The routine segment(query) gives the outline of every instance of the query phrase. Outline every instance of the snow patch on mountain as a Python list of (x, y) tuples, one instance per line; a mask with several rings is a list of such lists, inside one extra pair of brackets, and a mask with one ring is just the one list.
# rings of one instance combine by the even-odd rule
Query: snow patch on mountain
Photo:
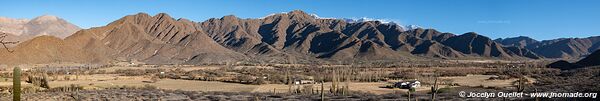
[[(402, 25), (393, 20), (389, 19), (381, 19), (365, 17), (357, 18), (341, 18), (327, 17), (323, 17), (316, 15), (318, 14), (312, 14), (311, 12), (310, 16), (317, 19), (338, 19), (343, 20), (349, 23), (356, 23), (372, 21), (378, 21), (382, 23), (382, 24), (386, 24), (397, 25), (401, 27), (405, 30), (410, 30), (419, 28), (423, 28), (421, 26), (415, 25)], [(282, 14), (288, 14), (291, 12), (282, 12), (278, 13), (273, 13), (263, 17), (262, 17), (258, 19), (263, 19), (272, 16)]]
[(359, 18), (342, 18), (342, 20), (344, 20), (350, 23), (366, 22), (371, 21), (378, 21), (385, 24), (390, 23), (395, 23), (395, 21), (387, 19), (382, 19), (370, 18), (366, 17), (363, 17)]
[(419, 28), (423, 28), (421, 26), (415, 25), (405, 25), (407, 26), (403, 26), (402, 25), (403, 29), (407, 30), (411, 30)]
[(311, 16), (317, 19), (336, 19), (338, 18), (328, 17), (321, 17), (316, 14), (310, 14)]
[(282, 12), (278, 13), (272, 13), (266, 16), (258, 18), (260, 19), (264, 19), (268, 17), (269, 17), (280, 14), (286, 14), (289, 12)]
[(363, 17), (361, 18), (343, 18), (341, 19), (349, 23), (356, 23), (372, 21), (378, 21), (384, 24), (392, 24), (397, 25), (401, 27), (405, 30), (411, 30), (419, 28), (423, 28), (417, 25), (404, 25), (400, 24), (393, 20), (385, 19), (379, 19), (373, 18)]

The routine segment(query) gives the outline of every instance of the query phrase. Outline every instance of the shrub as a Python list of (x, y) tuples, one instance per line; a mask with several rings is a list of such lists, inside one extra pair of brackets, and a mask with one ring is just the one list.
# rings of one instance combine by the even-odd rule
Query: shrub
[(83, 90), (83, 86), (79, 85), (72, 84), (68, 86), (58, 87), (47, 89), (47, 91), (56, 92), (69, 92)]
[(438, 89), (437, 93), (444, 93), (451, 92), (455, 89), (449, 87), (446, 87)]
[(44, 75), (40, 77), (40, 76), (29, 75), (28, 78), (28, 80), (26, 82), (33, 84), (33, 85), (48, 89), (50, 88), (48, 83), (48, 79), (47, 75), (43, 74)]
[(267, 82), (264, 78), (260, 77), (258, 77), (252, 84), (260, 85), (265, 84), (267, 84)]

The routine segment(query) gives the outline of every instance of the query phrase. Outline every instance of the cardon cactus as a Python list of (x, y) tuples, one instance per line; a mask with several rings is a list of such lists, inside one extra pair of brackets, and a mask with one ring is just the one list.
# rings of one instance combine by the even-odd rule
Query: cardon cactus
[(21, 76), (20, 78), (21, 74), (21, 69), (19, 67), (15, 67), (14, 69), (13, 76), (13, 101), (20, 101), (21, 95), (21, 80), (20, 82)]

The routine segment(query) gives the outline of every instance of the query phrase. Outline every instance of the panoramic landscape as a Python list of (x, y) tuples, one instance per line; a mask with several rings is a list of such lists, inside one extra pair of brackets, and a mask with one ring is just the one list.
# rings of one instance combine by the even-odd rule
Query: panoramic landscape
[[(130, 101), (249, 100), (253, 101), (270, 100), (318, 100), (322, 101), (337, 100), (342, 101), (383, 100), (400, 101), (470, 100), (598, 100), (597, 95), (600, 91), (600, 31), (597, 24), (600, 14), (580, 14), (571, 10), (598, 11), (598, 7), (590, 7), (558, 5), (557, 11), (543, 9), (552, 4), (561, 4), (567, 1), (530, 1), (531, 5), (517, 5), (518, 1), (514, 0), (488, 2), (475, 0), (462, 1), (455, 3), (434, 0), (425, 2), (413, 2), (409, 7), (420, 4), (443, 5), (457, 5), (479, 4), (484, 7), (495, 6), (490, 9), (478, 10), (452, 6), (447, 10), (462, 10), (478, 17), (472, 18), (457, 12), (450, 13), (444, 8), (430, 8), (408, 12), (404, 9), (390, 6), (379, 11), (374, 8), (357, 9), (363, 6), (346, 9), (355, 11), (337, 11), (340, 6), (315, 7), (334, 3), (360, 5), (344, 1), (257, 1), (195, 1), (191, 3), (172, 3), (168, 1), (125, 1), (113, 9), (104, 6), (113, 6), (110, 1), (100, 2), (40, 1), (30, 5), (25, 1), (2, 1), (12, 5), (0, 8), (0, 50), (0, 101)], [(539, 11), (519, 11), (509, 7), (527, 6)], [(552, 17), (555, 13), (561, 14), (570, 13), (573, 19), (564, 16)], [(580, 1), (572, 3), (589, 5), (591, 1)], [(529, 18), (529, 12), (544, 15)], [(372, 1), (379, 3), (399, 3), (384, 1)], [(23, 9), (23, 11), (13, 11), (8, 9)], [(240, 6), (253, 5), (269, 7)], [(384, 12), (389, 10), (402, 12)], [(494, 11), (499, 14), (487, 14)], [(433, 12), (440, 14), (425, 14)]]

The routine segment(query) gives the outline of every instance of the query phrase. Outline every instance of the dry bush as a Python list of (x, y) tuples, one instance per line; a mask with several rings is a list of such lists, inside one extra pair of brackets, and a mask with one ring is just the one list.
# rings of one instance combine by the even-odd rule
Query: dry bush
[(45, 91), (52, 92), (69, 92), (83, 90), (83, 86), (79, 85), (72, 84), (68, 86), (56, 87), (45, 90)]
[(157, 74), (161, 72), (165, 71), (167, 70), (161, 69), (119, 69), (115, 70), (115, 73), (120, 74), (124, 76), (137, 76), (150, 75)]
[(37, 86), (48, 89), (50, 88), (49, 86), (48, 79), (47, 75), (43, 74), (40, 76), (31, 75), (27, 76), (28, 78), (26, 82), (33, 84), (35, 86)]
[(419, 77), (421, 75), (417, 75), (417, 73), (415, 71), (411, 70), (407, 70), (405, 71), (400, 71), (392, 73), (388, 76), (389, 78), (398, 79), (415, 79)]

